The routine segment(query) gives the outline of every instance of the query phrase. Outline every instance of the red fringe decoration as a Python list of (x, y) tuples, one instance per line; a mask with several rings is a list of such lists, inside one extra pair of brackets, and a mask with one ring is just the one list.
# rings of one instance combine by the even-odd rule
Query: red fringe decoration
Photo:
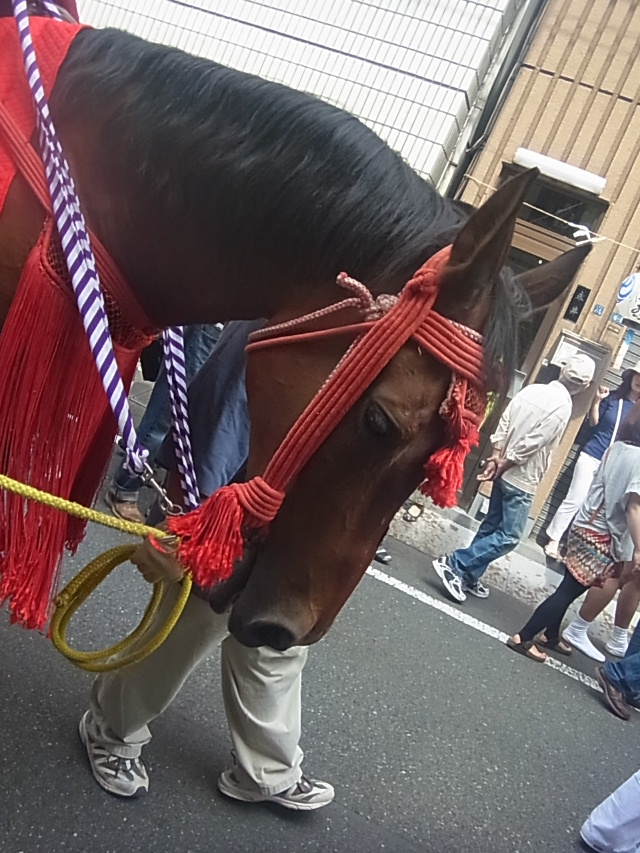
[[(56, 495), (91, 505), (103, 478), (113, 446), (116, 425), (103, 390), (69, 286), (49, 262), (57, 256), (50, 244), (53, 225), (49, 223), (25, 265), (18, 290), (0, 337), (0, 469), (10, 477)], [(0, 492), (0, 602), (8, 601), (12, 620), (30, 628), (44, 628), (50, 611), (50, 603), (56, 591), (60, 563), (65, 545), (73, 552), (84, 536), (85, 523), (56, 510), (26, 500), (8, 492)], [(132, 380), (140, 348), (126, 350), (116, 346), (116, 357), (127, 388)]]
[(471, 447), (477, 446), (479, 438), (478, 425), (481, 421), (486, 407), (486, 401), (483, 395), (470, 389), (467, 380), (454, 376), (447, 396), (441, 407), (440, 413), (447, 423), (448, 440), (446, 444), (430, 456), (425, 466), (425, 479), (420, 488), (421, 493), (431, 498), (436, 505), (444, 508), (456, 505), (458, 491), (462, 486), (464, 474), (464, 464)]
[(183, 516), (169, 517), (167, 525), (169, 531), (179, 537), (177, 555), (181, 564), (190, 568), (194, 582), (200, 587), (208, 588), (230, 577), (235, 563), (242, 557), (244, 545), (242, 531), (246, 511), (239, 501), (238, 486), (234, 484), (220, 488), (209, 497), (198, 509)]
[(183, 516), (170, 517), (167, 524), (168, 530), (179, 538), (177, 555), (181, 564), (188, 567), (197, 585), (207, 589), (231, 576), (236, 561), (242, 558), (244, 543), (243, 528), (265, 529), (276, 515), (284, 499), (284, 492), (271, 487), (263, 478), (258, 476), (246, 482), (223, 487), (212, 494), (198, 509)]
[(436, 505), (444, 508), (457, 505), (457, 491), (461, 488), (463, 480), (464, 463), (471, 447), (477, 445), (477, 440), (461, 439), (453, 445), (442, 447), (430, 457), (425, 467), (426, 479), (420, 491), (431, 498)]

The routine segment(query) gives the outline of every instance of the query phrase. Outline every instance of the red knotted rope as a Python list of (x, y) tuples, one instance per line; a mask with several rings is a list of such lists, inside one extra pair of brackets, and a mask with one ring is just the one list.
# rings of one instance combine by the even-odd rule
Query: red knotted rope
[(289, 431), (261, 477), (220, 489), (196, 511), (169, 521), (169, 529), (180, 538), (178, 556), (192, 571), (196, 583), (207, 586), (228, 577), (243, 551), (243, 528), (266, 528), (276, 515), (285, 496), (286, 488), (401, 347), (412, 337), (453, 371), (452, 384), (440, 411), (447, 425), (447, 444), (431, 457), (426, 472), (429, 480), (425, 488), (437, 503), (450, 505), (460, 484), (463, 460), (471, 444), (477, 440), (477, 431), (484, 409), (482, 394), (477, 394), (475, 404), (467, 407), (468, 381), (481, 386), (482, 364), (481, 336), (433, 312), (432, 307), (438, 292), (438, 282), (450, 256), (450, 246), (432, 256), (407, 284), (397, 299), (385, 297), (391, 308), (378, 319), (348, 326), (297, 334), (286, 334), (294, 327), (358, 303), (367, 317), (383, 313), (384, 297), (374, 300), (364, 286), (342, 275), (338, 280), (357, 292), (358, 299), (352, 298), (294, 321), (266, 329), (252, 336), (248, 350), (280, 343), (354, 331), (359, 335), (329, 378)]

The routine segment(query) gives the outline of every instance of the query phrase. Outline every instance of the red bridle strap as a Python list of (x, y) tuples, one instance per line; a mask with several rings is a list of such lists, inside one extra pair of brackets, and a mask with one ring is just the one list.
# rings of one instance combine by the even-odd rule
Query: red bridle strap
[[(452, 370), (452, 384), (440, 411), (449, 429), (447, 445), (438, 452), (443, 456), (439, 466), (446, 472), (445, 481), (432, 470), (425, 488), (438, 503), (450, 504), (458, 486), (461, 474), (460, 454), (467, 452), (477, 433), (482, 414), (477, 405), (465, 406), (469, 381), (480, 390), (482, 386), (482, 337), (431, 310), (438, 293), (438, 284), (450, 256), (451, 247), (446, 247), (431, 258), (406, 285), (392, 307), (378, 319), (348, 326), (297, 334), (280, 334), (280, 327), (267, 328), (253, 337), (248, 349), (354, 331), (358, 336), (336, 368), (292, 427), (270, 461), (264, 474), (245, 483), (223, 487), (191, 514), (169, 519), (169, 529), (181, 538), (177, 553), (183, 564), (190, 568), (197, 583), (206, 586), (228, 577), (243, 551), (243, 528), (266, 528), (278, 512), (288, 486), (387, 364), (411, 338)], [(282, 325), (289, 331), (308, 318)], [(331, 312), (331, 307), (308, 317), (315, 319)], [(480, 391), (476, 398), (485, 399)]]

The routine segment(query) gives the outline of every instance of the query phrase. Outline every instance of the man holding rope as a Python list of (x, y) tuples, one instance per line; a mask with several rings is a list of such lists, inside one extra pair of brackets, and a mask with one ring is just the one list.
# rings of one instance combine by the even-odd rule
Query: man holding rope
[[(301, 675), (309, 649), (299, 646), (280, 653), (268, 647), (248, 648), (236, 641), (227, 630), (228, 615), (214, 612), (203, 590), (194, 589), (175, 628), (155, 653), (130, 667), (99, 675), (93, 685), (90, 706), (81, 719), (79, 731), (96, 781), (106, 790), (121, 797), (135, 797), (146, 793), (150, 782), (140, 753), (152, 737), (147, 725), (168, 707), (192, 671), (220, 645), (221, 649), (221, 677), (224, 702), (233, 745), (234, 765), (219, 776), (218, 787), (226, 796), (247, 802), (273, 802), (292, 810), (314, 810), (332, 802), (335, 790), (328, 783), (305, 778), (301, 769), (303, 754), (299, 746), (301, 730)], [(240, 479), (249, 448), (249, 421), (245, 385), (245, 347), (248, 335), (264, 321), (228, 323), (215, 349), (189, 388), (189, 408), (193, 454), (199, 490), (203, 498), (233, 479)], [(166, 579), (181, 580), (176, 561), (145, 543), (132, 558), (148, 582)], [(175, 593), (167, 595), (156, 619), (156, 625), (163, 624), (179, 590), (176, 582)], [(172, 453), (160, 453), (170, 470), (169, 479), (175, 489), (176, 479)]]

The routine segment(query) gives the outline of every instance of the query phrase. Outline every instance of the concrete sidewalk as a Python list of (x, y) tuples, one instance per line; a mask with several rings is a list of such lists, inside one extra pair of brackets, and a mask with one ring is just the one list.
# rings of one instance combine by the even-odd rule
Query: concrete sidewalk
[[(389, 533), (401, 541), (423, 552), (430, 564), (433, 555), (445, 555), (460, 547), (465, 547), (471, 542), (480, 522), (458, 508), (440, 509), (422, 495), (414, 494), (411, 501), (422, 506), (422, 514), (416, 521), (408, 522), (403, 519), (404, 510), (400, 511), (393, 520)], [(535, 607), (555, 589), (562, 578), (563, 565), (546, 557), (541, 547), (531, 539), (525, 539), (512, 553), (492, 563), (485, 576), (487, 585), (500, 590), (523, 602)], [(610, 639), (614, 620), (616, 598), (596, 620), (591, 632), (592, 636), (604, 643)], [(583, 599), (579, 599), (567, 612), (570, 619), (578, 611)], [(637, 613), (633, 621), (634, 627), (638, 619)]]

